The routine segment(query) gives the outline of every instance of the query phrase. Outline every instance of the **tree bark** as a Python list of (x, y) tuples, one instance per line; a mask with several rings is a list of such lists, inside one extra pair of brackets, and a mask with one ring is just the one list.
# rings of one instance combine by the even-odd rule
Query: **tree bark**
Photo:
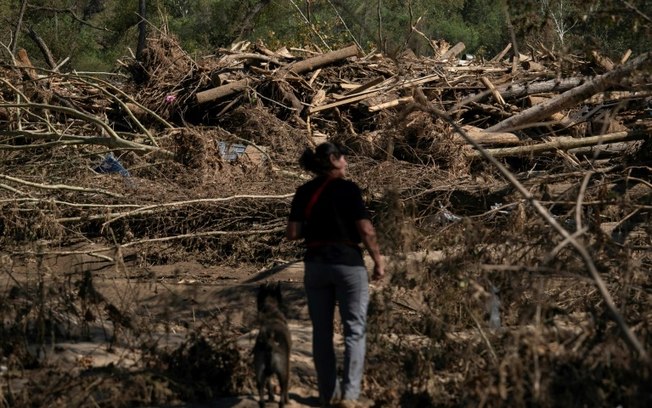
[(252, 31), (253, 25), (253, 21), (270, 2), (272, 0), (262, 0), (255, 4), (252, 10), (248, 13), (241, 25), (241, 29), (238, 36), (234, 42), (238, 42), (247, 34)]

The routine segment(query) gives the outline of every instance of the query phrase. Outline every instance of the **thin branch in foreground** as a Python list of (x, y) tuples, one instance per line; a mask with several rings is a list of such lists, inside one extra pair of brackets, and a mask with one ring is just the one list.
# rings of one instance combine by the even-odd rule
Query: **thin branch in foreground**
[(256, 199), (284, 199), (294, 197), (294, 192), (289, 194), (281, 195), (236, 195), (227, 197), (198, 199), (192, 200), (172, 202), (160, 204), (156, 204), (145, 206), (135, 210), (127, 212), (111, 215), (109, 215), (109, 220), (102, 224), (102, 229), (118, 219), (136, 215), (151, 214), (170, 207), (179, 207), (201, 203), (212, 203), (229, 201), (239, 199), (253, 198)]
[(199, 238), (203, 237), (226, 236), (240, 236), (264, 234), (277, 233), (285, 230), (285, 227), (271, 228), (273, 229), (263, 230), (233, 231), (210, 231), (177, 235), (157, 238), (145, 239), (128, 242), (121, 245), (122, 248), (157, 242), (163, 242), (181, 239)]
[(90, 189), (77, 186), (73, 186), (61, 184), (49, 185), (44, 184), (36, 183), (13, 177), (2, 174), (0, 174), (0, 179), (2, 179), (13, 182), (36, 188), (40, 189), (49, 190), (64, 190), (81, 192), (95, 194), (102, 194), (107, 195), (113, 197), (122, 197), (122, 195), (107, 190), (99, 189)]
[(115, 259), (106, 255), (99, 254), (98, 252), (104, 252), (115, 251), (115, 248), (101, 248), (96, 250), (90, 251), (41, 251), (37, 252), (31, 251), (13, 251), (10, 253), (14, 256), (39, 256), (52, 255), (56, 256), (75, 255), (86, 255), (104, 260), (111, 262), (115, 262)]

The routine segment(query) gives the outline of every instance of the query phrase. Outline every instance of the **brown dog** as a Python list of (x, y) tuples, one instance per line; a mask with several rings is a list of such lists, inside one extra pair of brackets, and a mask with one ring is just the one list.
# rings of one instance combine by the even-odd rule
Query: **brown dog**
[(265, 407), (264, 399), (265, 387), (267, 387), (269, 401), (274, 401), (274, 394), (271, 382), (271, 378), (275, 373), (280, 384), (281, 392), (279, 407), (282, 408), (288, 401), (288, 393), (290, 365), (291, 335), (284, 315), (282, 311), (282, 297), (280, 283), (274, 286), (267, 284), (261, 286), (258, 291), (257, 300), (259, 331), (253, 351), (256, 380), (259, 396), (259, 407)]

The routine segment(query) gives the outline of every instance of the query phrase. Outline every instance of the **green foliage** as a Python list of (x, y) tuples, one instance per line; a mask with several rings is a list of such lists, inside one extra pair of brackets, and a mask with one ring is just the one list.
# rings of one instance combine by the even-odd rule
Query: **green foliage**
[[(511, 41), (505, 11), (508, 10), (520, 49), (540, 43), (552, 49), (581, 53), (596, 49), (609, 56), (618, 57), (629, 47), (636, 54), (647, 50), (652, 33), (648, 0), (631, 0), (626, 3), (618, 0), (505, 0), (498, 2), (486, 0), (314, 0), (307, 2), (297, 0), (147, 0), (148, 30), (168, 29), (178, 38), (186, 51), (199, 54), (214, 53), (216, 48), (227, 47), (236, 40), (262, 41), (272, 48), (283, 46), (307, 47), (313, 44), (327, 50), (325, 43), (333, 49), (349, 44), (356, 40), (366, 52), (375, 49), (390, 53), (409, 48), (420, 54), (432, 53), (428, 40), (445, 40), (450, 43), (465, 42), (466, 52), (493, 55)], [(32, 28), (44, 39), (57, 61), (70, 57), (69, 67), (80, 69), (107, 69), (115, 64), (115, 59), (135, 51), (138, 35), (138, 0), (29, 0), (17, 46), (26, 48), (35, 65), (44, 66), (39, 50), (27, 35), (26, 28)], [(0, 0), (1, 41), (8, 45), (17, 21), (22, 0)], [(413, 24), (419, 32), (412, 31)]]

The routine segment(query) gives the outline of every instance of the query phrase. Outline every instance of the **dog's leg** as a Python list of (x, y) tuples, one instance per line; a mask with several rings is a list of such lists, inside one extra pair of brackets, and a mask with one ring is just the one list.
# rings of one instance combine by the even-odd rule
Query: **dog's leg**
[(280, 408), (284, 408), (284, 404), (287, 404), (289, 400), (288, 396), (289, 382), (289, 373), (287, 369), (283, 373), (279, 372), (278, 377), (281, 389), (281, 393), (279, 405)]
[(265, 376), (264, 371), (264, 366), (260, 364), (256, 364), (256, 380), (259, 397), (259, 408), (265, 408), (265, 388), (268, 382)]
[(267, 379), (268, 398), (272, 403), (275, 399), (274, 388), (272, 382), (272, 378), (270, 375)]
[(265, 381), (261, 381), (263, 382), (259, 382), (258, 386), (259, 400), (259, 406), (260, 408), (264, 408), (265, 406)]

